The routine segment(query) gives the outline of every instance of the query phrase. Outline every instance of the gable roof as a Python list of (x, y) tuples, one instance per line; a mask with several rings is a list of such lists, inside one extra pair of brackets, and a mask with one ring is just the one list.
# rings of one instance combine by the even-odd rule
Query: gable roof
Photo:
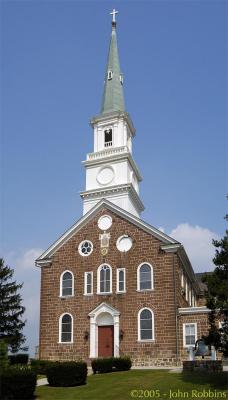
[(51, 265), (52, 261), (52, 257), (60, 247), (61, 247), (69, 240), (73, 237), (75, 233), (83, 227), (103, 209), (109, 210), (110, 211), (131, 223), (161, 241), (161, 251), (177, 253), (180, 259), (184, 269), (192, 284), (198, 293), (200, 293), (200, 288), (190, 261), (186, 252), (182, 244), (177, 241), (156, 228), (137, 217), (105, 199), (102, 199), (81, 218), (73, 225), (58, 239), (39, 257), (35, 260), (35, 265), (41, 267)]
[(48, 259), (50, 259), (60, 247), (64, 245), (70, 238), (93, 218), (104, 208), (114, 213), (130, 222), (158, 239), (165, 245), (177, 247), (181, 246), (181, 244), (164, 233), (135, 216), (112, 203), (105, 199), (103, 199), (99, 202), (91, 209), (81, 218), (73, 225), (44, 252), (36, 261), (36, 266), (40, 266), (45, 263), (48, 263)]

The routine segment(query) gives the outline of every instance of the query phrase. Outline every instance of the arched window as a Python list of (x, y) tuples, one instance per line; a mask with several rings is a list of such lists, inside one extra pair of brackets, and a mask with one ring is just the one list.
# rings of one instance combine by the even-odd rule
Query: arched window
[(64, 343), (72, 343), (73, 341), (73, 318), (71, 314), (67, 313), (66, 313), (62, 315), (59, 320), (59, 342)]
[(74, 281), (72, 272), (68, 271), (64, 271), (61, 275), (60, 280), (60, 296), (64, 296), (62, 297), (69, 296), (73, 296), (74, 288)]
[(98, 293), (111, 293), (112, 291), (112, 270), (110, 266), (106, 264), (102, 264), (98, 269), (97, 279), (98, 281), (97, 283)]
[(104, 132), (104, 147), (111, 147), (113, 143), (112, 144), (113, 139), (112, 134), (112, 130), (110, 127), (108, 130), (107, 128)]
[(139, 311), (138, 316), (138, 339), (139, 341), (143, 341), (154, 340), (154, 316), (153, 311), (148, 308), (144, 308)]
[(143, 291), (146, 290), (152, 290), (153, 288), (153, 270), (152, 266), (148, 263), (143, 263), (138, 267), (137, 276), (137, 290)]

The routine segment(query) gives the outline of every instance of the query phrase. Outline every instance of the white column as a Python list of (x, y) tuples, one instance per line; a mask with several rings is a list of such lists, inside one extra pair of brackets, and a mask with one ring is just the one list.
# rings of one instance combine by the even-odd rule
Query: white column
[(94, 317), (90, 317), (90, 353), (89, 357), (91, 358), (95, 358), (96, 356), (96, 324), (95, 319)]
[(119, 357), (119, 316), (114, 316), (114, 357)]
[(94, 128), (94, 152), (97, 152), (98, 150), (98, 129), (96, 125)]

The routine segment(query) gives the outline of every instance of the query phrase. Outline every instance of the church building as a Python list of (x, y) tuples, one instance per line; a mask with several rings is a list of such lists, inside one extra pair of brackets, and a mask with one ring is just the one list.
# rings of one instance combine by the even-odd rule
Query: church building
[(83, 163), (86, 173), (85, 189), (80, 193), (83, 203), (83, 216), (58, 239), (36, 260), (36, 264), (41, 270), (40, 325), (39, 358), (47, 360), (75, 360), (80, 358), (88, 362), (95, 357), (130, 356), (134, 365), (157, 366), (170, 366), (179, 364), (183, 359), (188, 359), (188, 348), (208, 330), (207, 319), (209, 310), (205, 307), (204, 296), (201, 282), (197, 279), (183, 245), (141, 219), (141, 214), (144, 209), (139, 189), (142, 178), (132, 154), (135, 129), (132, 120), (125, 107), (123, 84), (123, 75), (121, 71), (117, 45), (116, 22), (116, 10), (112, 10), (112, 26), (102, 103), (100, 114), (92, 118), (90, 122), (94, 137), (94, 148)]

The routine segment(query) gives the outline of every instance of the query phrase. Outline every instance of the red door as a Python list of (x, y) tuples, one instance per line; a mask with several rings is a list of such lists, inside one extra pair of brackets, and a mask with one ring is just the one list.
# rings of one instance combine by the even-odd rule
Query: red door
[(111, 326), (98, 326), (98, 357), (112, 357), (114, 354), (114, 329), (113, 325), (109, 325)]

